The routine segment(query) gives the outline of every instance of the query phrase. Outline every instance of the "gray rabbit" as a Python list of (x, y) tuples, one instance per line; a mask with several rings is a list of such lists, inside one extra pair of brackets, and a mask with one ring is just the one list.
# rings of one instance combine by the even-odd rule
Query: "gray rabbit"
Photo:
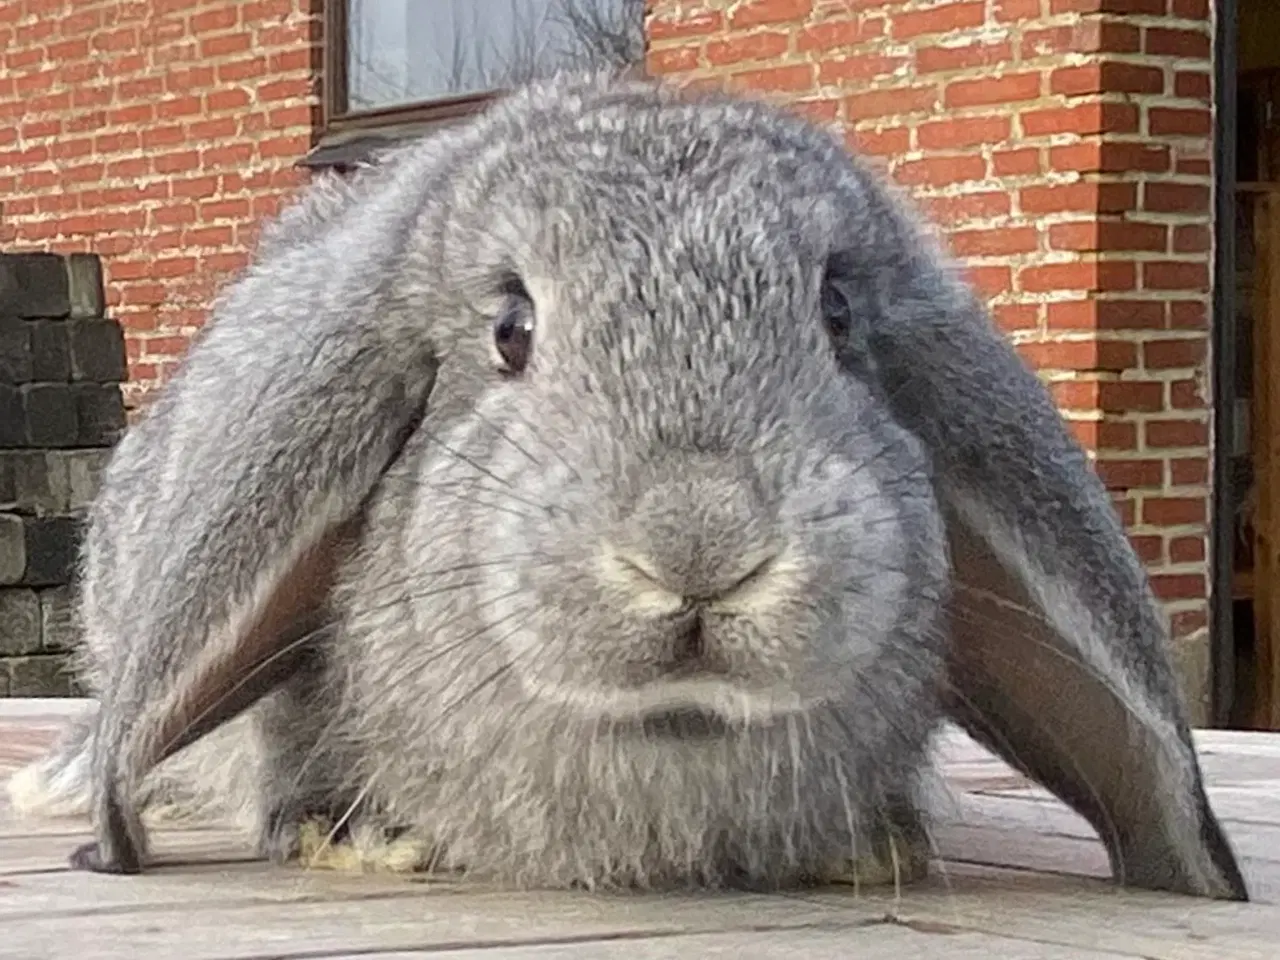
[(264, 855), (293, 858), (308, 820), (426, 837), (427, 865), (517, 886), (643, 887), (801, 884), (905, 831), (918, 854), (932, 734), (949, 717), (1089, 818), (1109, 848), (1117, 880), (1143, 887), (1246, 900), (1246, 884), (1207, 800), (1156, 604), (1107, 496), (1049, 399), (905, 203), (828, 133), (767, 104), (598, 74), (541, 81), (516, 90), (472, 123), (404, 148), (351, 179), (317, 184), (267, 232), (254, 265), (229, 288), (177, 377), (118, 448), (93, 511), (84, 554), (84, 663), (99, 709), (10, 785), (22, 810), (90, 809), (97, 841), (73, 855), (88, 870), (136, 873), (148, 860), (141, 808), (222, 808), (252, 824)]

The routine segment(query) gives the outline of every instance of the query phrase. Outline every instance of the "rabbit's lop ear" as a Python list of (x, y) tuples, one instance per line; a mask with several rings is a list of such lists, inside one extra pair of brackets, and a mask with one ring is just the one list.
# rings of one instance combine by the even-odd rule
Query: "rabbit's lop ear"
[(981, 742), (1088, 818), (1108, 848), (1117, 881), (1127, 885), (1229, 899), (1248, 899), (1244, 879), (1208, 801), (1168, 646), (1169, 640), (1145, 574), (1105, 491), (1041, 383), (992, 324), (972, 292), (914, 237), (882, 285), (871, 349), (893, 414), (924, 441), (933, 459), (937, 492), (948, 523), (954, 573), (949, 674), (945, 694), (951, 716)]
[[(310, 250), (300, 247), (269, 259), (232, 289), (205, 337), (195, 345), (156, 412), (158, 492), (146, 506), (148, 565), (167, 572), (153, 584), (134, 588), (150, 609), (150, 641), (171, 650), (164, 668), (133, 671), (137, 678), (165, 675), (155, 695), (138, 698), (146, 706), (138, 732), (149, 740), (140, 761), (151, 766), (236, 714), (290, 674), (307, 649), (303, 640), (322, 625), (335, 572), (359, 536), (365, 503), (422, 419), (435, 381), (436, 361), (432, 344), (419, 319), (367, 289), (365, 306), (342, 309), (350, 293), (333, 285), (366, 286), (370, 282), (331, 265), (332, 276), (321, 276), (303, 260)], [(310, 288), (288, 303), (291, 280)], [(130, 679), (121, 676), (112, 690), (127, 689)]]
[(315, 185), (268, 233), (257, 259), (223, 294), (211, 320), (147, 415), (125, 436), (107, 472), (91, 522), (85, 575), (95, 604), (85, 609), (88, 646), (106, 651), (92, 766), (96, 843), (75, 862), (90, 869), (129, 873), (141, 868), (144, 841), (129, 804), (148, 770), (242, 711), (295, 672), (326, 615), (325, 604), (337, 569), (357, 538), (368, 499), (422, 422), (438, 371), (430, 277), (416, 277), (423, 296), (399, 288), (405, 237), (440, 166), (426, 150), (383, 173), (370, 173), (353, 187)]

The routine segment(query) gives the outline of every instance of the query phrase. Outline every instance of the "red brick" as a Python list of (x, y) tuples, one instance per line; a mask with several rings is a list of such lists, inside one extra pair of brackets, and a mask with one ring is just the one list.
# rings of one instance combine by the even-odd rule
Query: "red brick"
[(1041, 173), (1043, 160), (1042, 151), (1038, 148), (1018, 148), (1014, 149), (992, 151), (993, 172), (997, 175), (1007, 177), (1033, 175)]
[(1203, 100), (1208, 101), (1211, 97), (1212, 92), (1211, 83), (1211, 75), (1206, 72), (1193, 71), (1195, 72), (1178, 72), (1175, 76), (1175, 95), (1182, 98)]
[(1049, 323), (1050, 328), (1077, 329), (1105, 331), (1135, 331), (1147, 329), (1158, 329), (1163, 326), (1164, 305), (1157, 301), (1091, 300), (1051, 305)]
[(1192, 524), (1204, 524), (1204, 499), (1200, 497), (1146, 497), (1142, 503), (1142, 523), (1158, 526), (1178, 526)]
[(199, 204), (198, 213), (201, 218), (212, 220), (224, 219), (247, 220), (250, 215), (251, 206), (249, 199), (238, 198)]
[(963, 257), (996, 256), (1007, 256), (1034, 252), (1039, 247), (1039, 231), (1033, 227), (1011, 227), (1008, 228), (964, 230), (951, 233), (949, 239), (951, 248), (956, 255)]
[(258, 88), (256, 94), (258, 102), (268, 102), (305, 99), (309, 96), (312, 90), (313, 81), (311, 77), (294, 77), (276, 80), (261, 84)]
[(1163, 600), (1198, 599), (1206, 597), (1204, 574), (1165, 574), (1157, 573), (1150, 576), (1152, 589), (1156, 596)]
[(1171, 382), (1169, 386), (1170, 400), (1172, 407), (1179, 410), (1204, 409), (1207, 404), (1207, 399), (1202, 390), (1202, 386), (1197, 380), (1191, 379)]
[(235, 27), (239, 21), (239, 10), (234, 6), (229, 6), (192, 14), (188, 23), (189, 30), (195, 34), (210, 33)]
[(740, 72), (733, 75), (733, 80), (738, 84), (752, 90), (763, 91), (806, 91), (814, 86), (814, 67), (808, 63), (795, 65), (774, 67)]
[(1143, 184), (1143, 209), (1151, 212), (1172, 213), (1209, 213), (1212, 194), (1208, 185), (1154, 181)]
[(1094, 420), (1085, 420), (1073, 418), (1064, 422), (1072, 436), (1089, 452), (1094, 453), (1097, 449), (1097, 433), (1102, 421)]
[(1012, 277), (1012, 272), (1008, 266), (968, 266), (965, 270), (966, 280), (981, 296), (991, 298), (1007, 293), (1011, 289)]
[(1098, 406), (1102, 411), (1116, 413), (1148, 413), (1160, 411), (1163, 407), (1163, 384), (1156, 382), (1122, 381), (1100, 381), (1098, 385)]
[(229, 89), (210, 92), (205, 97), (206, 109), (212, 112), (227, 110), (239, 110), (249, 105), (252, 98), (248, 91), (243, 88), (235, 87)]
[[(733, 35), (708, 41), (705, 47), (707, 61), (711, 64), (717, 66), (778, 57), (787, 51), (791, 42), (789, 34), (782, 32), (757, 32), (749, 34)], [(665, 51), (670, 54), (681, 52), (692, 54), (696, 62), (696, 47), (682, 47)]]
[(1021, 287), (1028, 292), (1056, 292), (1066, 290), (1101, 290), (1120, 291), (1133, 289), (1136, 284), (1136, 269), (1134, 264), (1121, 261), (1092, 261), (1085, 259), (1078, 259), (1071, 262), (1029, 267), (1020, 270)]
[(1161, 28), (1153, 26), (1146, 28), (1144, 46), (1145, 52), (1151, 55), (1184, 58), (1197, 58), (1208, 59), (1211, 53), (1211, 38), (1206, 31)]
[(1206, 329), (1208, 325), (1208, 313), (1207, 304), (1203, 301), (1178, 301), (1170, 304), (1169, 327), (1173, 329)]
[(203, 106), (201, 98), (194, 96), (184, 96), (180, 97), (164, 99), (159, 101), (155, 104), (156, 116), (161, 119), (170, 119), (195, 116), (201, 113)]
[(1171, 483), (1175, 486), (1198, 485), (1203, 486), (1209, 482), (1209, 466), (1207, 458), (1202, 457), (1174, 459), (1170, 461), (1170, 473)]
[(1132, 330), (1159, 329), (1164, 326), (1165, 305), (1159, 301), (1100, 299), (1091, 299), (1050, 302), (1047, 311), (1047, 326), (1054, 330)]
[(1094, 411), (1098, 409), (1100, 383), (1095, 380), (1065, 380), (1053, 382), (1049, 385), (1050, 392), (1057, 406), (1063, 411)]
[(151, 160), (153, 167), (157, 173), (167, 174), (183, 173), (198, 169), (200, 165), (200, 156), (198, 151), (192, 149), (153, 156)]
[(1050, 248), (1061, 250), (1086, 251), (1135, 251), (1164, 252), (1169, 244), (1167, 225), (1109, 220), (1091, 220), (1087, 221), (1052, 224), (1049, 229)]
[(996, 20), (1002, 22), (1022, 21), (1033, 20), (1041, 15), (1041, 0), (995, 0), (994, 13)]
[(1195, 420), (1149, 420), (1143, 426), (1146, 445), (1152, 448), (1206, 447), (1209, 442), (1209, 426), (1207, 422)]
[[(662, 48), (648, 51), (646, 55), (646, 65), (649, 71), (658, 75), (696, 70), (701, 64), (701, 52), (698, 47), (680, 47)], [(247, 102), (249, 98), (246, 91), (237, 90)]]
[(1209, 291), (1209, 266), (1202, 262), (1150, 261), (1142, 263), (1142, 286), (1147, 289), (1160, 290), (1184, 290)]
[(902, 126), (878, 130), (858, 130), (849, 136), (850, 146), (856, 151), (866, 155), (891, 157), (900, 155), (908, 149), (910, 140), (910, 131)]
[(1137, 444), (1137, 429), (1135, 424), (1129, 422), (1112, 420), (1096, 421), (1096, 447), (1101, 450), (1133, 450)]
[(1207, 342), (1204, 337), (1189, 339), (1166, 339), (1146, 341), (1143, 345), (1143, 363), (1149, 369), (1160, 369), (1190, 367), (1196, 367), (1203, 363), (1207, 350)]
[(968, 193), (924, 198), (922, 202), (925, 210), (934, 221), (944, 225), (955, 225), (968, 222), (993, 219), (1009, 214), (1012, 200), (1007, 192), (989, 190)]
[(1212, 233), (1207, 225), (1198, 224), (1175, 226), (1172, 250), (1176, 253), (1208, 253), (1212, 247)]
[(1137, 348), (1134, 344), (1126, 341), (1098, 340), (1090, 339), (1066, 341), (1042, 341), (1019, 344), (1018, 352), (1030, 365), (1038, 369), (1081, 371), (1122, 371), (1136, 365)]
[(1212, 113), (1206, 109), (1194, 109), (1151, 107), (1148, 111), (1148, 128), (1151, 135), (1200, 136), (1208, 136), (1212, 129)]
[(939, 91), (935, 86), (913, 86), (884, 90), (871, 91), (850, 96), (845, 100), (847, 117), (854, 121), (904, 115), (931, 111), (938, 105)]
[(1029, 136), (1040, 136), (1069, 133), (1088, 135), (1107, 133), (1136, 133), (1139, 128), (1139, 109), (1133, 104), (1107, 102), (1082, 104), (1076, 106), (1029, 111), (1020, 115), (1024, 133)]
[(948, 84), (945, 91), (945, 105), (951, 108), (1010, 103), (1035, 99), (1040, 96), (1042, 76), (1035, 72), (1023, 72), (997, 77), (954, 81)]
[(200, 43), (200, 55), (205, 58), (213, 59), (249, 51), (253, 45), (253, 37), (247, 32), (234, 34), (219, 35), (206, 38)]
[(1164, 71), (1160, 68), (1118, 61), (1104, 61), (1096, 64), (1064, 67), (1053, 70), (1050, 79), (1050, 88), (1053, 93), (1074, 96), (1108, 93), (1158, 94), (1164, 91)]
[(812, 12), (813, 0), (745, 0), (731, 13), (730, 26), (734, 28), (754, 27), (764, 24), (785, 23), (793, 23), (804, 20)]
[[(233, 116), (215, 116), (215, 118), (187, 125), (188, 140), (197, 141), (223, 141), (235, 136), (239, 128), (239, 121)], [(285, 124), (276, 119), (276, 110), (271, 115), (271, 124), (280, 127)], [(307, 116), (310, 112), (305, 106), (301, 107), (302, 113)]]
[(273, 74), (300, 72), (309, 71), (311, 65), (312, 53), (308, 48), (273, 52), (268, 59), (268, 70)]
[(1146, 564), (1155, 564), (1161, 562), (1164, 558), (1164, 539), (1158, 536), (1150, 536), (1130, 535), (1129, 539), (1132, 547), (1142, 561)]
[(216, 72), (212, 65), (186, 68), (171, 68), (167, 70), (164, 78), (166, 90), (171, 93), (188, 93), (193, 91), (212, 87), (216, 81)]
[(1115, 460), (1099, 459), (1095, 464), (1096, 471), (1109, 489), (1158, 488), (1162, 485), (1164, 470), (1163, 462), (1159, 460), (1137, 460), (1123, 459)]
[(985, 0), (960, 0), (960, 2), (944, 3), (920, 10), (894, 13), (891, 22), (891, 34), (894, 40), (905, 40), (928, 34), (943, 34), (982, 26), (985, 19)]
[(914, 185), (943, 186), (972, 181), (981, 180), (986, 174), (986, 161), (980, 156), (966, 155), (927, 157), (923, 159), (903, 162), (895, 168), (894, 174), (899, 183)]
[(1005, 63), (1012, 60), (1012, 45), (1006, 42), (976, 42), (958, 46), (948, 45), (930, 45), (918, 47), (915, 53), (917, 72), (924, 73), (955, 71)]
[(1103, 53), (1137, 53), (1141, 48), (1141, 29), (1129, 23), (1097, 19), (1086, 19), (1069, 24), (1041, 29), (1032, 29), (1024, 31), (1021, 49), (1023, 59), (1032, 59), (1042, 56), (1061, 56), (1067, 54), (1076, 54), (1084, 51)]
[(229, 62), (218, 65), (217, 72), (219, 83), (232, 84), (263, 77), (269, 74), (268, 63), (266, 58), (260, 55)]
[(141, 43), (139, 31), (134, 26), (110, 31), (97, 33), (92, 37), (91, 44), (95, 50), (105, 53), (138, 49)]
[(1172, 563), (1199, 563), (1206, 559), (1206, 551), (1205, 538), (1201, 536), (1185, 536), (1172, 538), (1169, 543), (1169, 558)]
[(1137, 185), (1130, 183), (1102, 183), (1090, 181), (1079, 181), (1071, 183), (1025, 187), (1018, 192), (1019, 206), (1023, 212), (1031, 214), (1043, 214), (1072, 212), (1096, 214), (1123, 213), (1135, 209), (1137, 205)]
[(1004, 141), (1010, 136), (1011, 122), (1007, 117), (991, 116), (968, 118), (946, 119), (921, 124), (917, 130), (917, 142), (921, 148), (944, 150), (964, 148)]
[(1010, 332), (1034, 329), (1039, 325), (1039, 308), (1033, 304), (996, 304), (991, 309), (992, 317), (997, 326), (1005, 332)]
[(1051, 14), (1070, 13), (1095, 13), (1163, 15), (1166, 11), (1166, 0), (1049, 0), (1049, 10)]
[(1212, 172), (1211, 160), (1207, 156), (1189, 157), (1180, 152), (1175, 167), (1175, 172), (1179, 174), (1206, 178), (1210, 177)]
[(1088, 173), (1167, 172), (1171, 163), (1171, 151), (1168, 146), (1146, 142), (1107, 141), (1102, 143), (1090, 142), (1052, 147), (1049, 152), (1050, 167), (1055, 170)]
[(831, 122), (836, 120), (840, 115), (841, 102), (837, 99), (813, 99), (796, 101), (790, 106), (797, 111), (818, 122)]
[(862, 54), (840, 59), (823, 61), (819, 67), (819, 83), (826, 84), (854, 81), (868, 81), (876, 78), (893, 74), (910, 62), (904, 57), (893, 57), (874, 54)]
[(867, 39), (867, 34), (863, 21), (854, 19), (821, 22), (804, 27), (799, 33), (796, 40), (797, 51), (803, 52), (822, 52), (850, 47)]

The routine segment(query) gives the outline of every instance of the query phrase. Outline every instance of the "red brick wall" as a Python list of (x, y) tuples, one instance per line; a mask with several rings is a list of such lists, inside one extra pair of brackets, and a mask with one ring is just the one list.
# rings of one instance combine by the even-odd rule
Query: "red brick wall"
[(131, 381), (127, 399), (134, 403), (163, 379), (201, 321), (216, 287), (245, 261), (258, 219), (271, 211), (303, 179), (294, 162), (309, 149), (316, 116), (321, 0), (1, 0), (0, 5), (0, 249), (97, 252), (104, 258), (111, 311), (127, 328)]
[(1200, 709), (1207, 694), (1206, 600), (1209, 416), (1206, 366), (1210, 263), (1211, 128), (1209, 0), (650, 0), (650, 70), (694, 82), (748, 89), (793, 103), (842, 127), (853, 145), (877, 158), (943, 227), (952, 250), (968, 264), (974, 281), (989, 297), (995, 317), (1044, 376), (1078, 436), (1092, 449), (1171, 617), (1187, 689)]

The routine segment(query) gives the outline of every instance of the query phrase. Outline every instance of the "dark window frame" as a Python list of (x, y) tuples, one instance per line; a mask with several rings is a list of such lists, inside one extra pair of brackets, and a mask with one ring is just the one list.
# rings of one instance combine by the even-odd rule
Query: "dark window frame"
[(350, 0), (326, 0), (323, 27), (321, 121), (320, 133), (312, 150), (300, 161), (303, 166), (314, 168), (334, 167), (346, 168), (364, 161), (373, 153), (397, 142), (426, 132), (438, 125), (464, 119), (477, 113), (499, 95), (500, 91), (410, 102), (364, 111), (349, 111), (347, 100), (347, 78)]
[[(322, 69), (321, 128), (313, 148), (300, 164), (312, 168), (347, 168), (365, 161), (374, 153), (403, 140), (424, 134), (437, 127), (463, 121), (481, 111), (504, 93), (503, 89), (457, 96), (443, 96), (365, 110), (351, 111), (347, 103), (350, 0), (325, 0), (321, 64)], [(644, 58), (627, 71), (640, 76), (648, 75)]]

